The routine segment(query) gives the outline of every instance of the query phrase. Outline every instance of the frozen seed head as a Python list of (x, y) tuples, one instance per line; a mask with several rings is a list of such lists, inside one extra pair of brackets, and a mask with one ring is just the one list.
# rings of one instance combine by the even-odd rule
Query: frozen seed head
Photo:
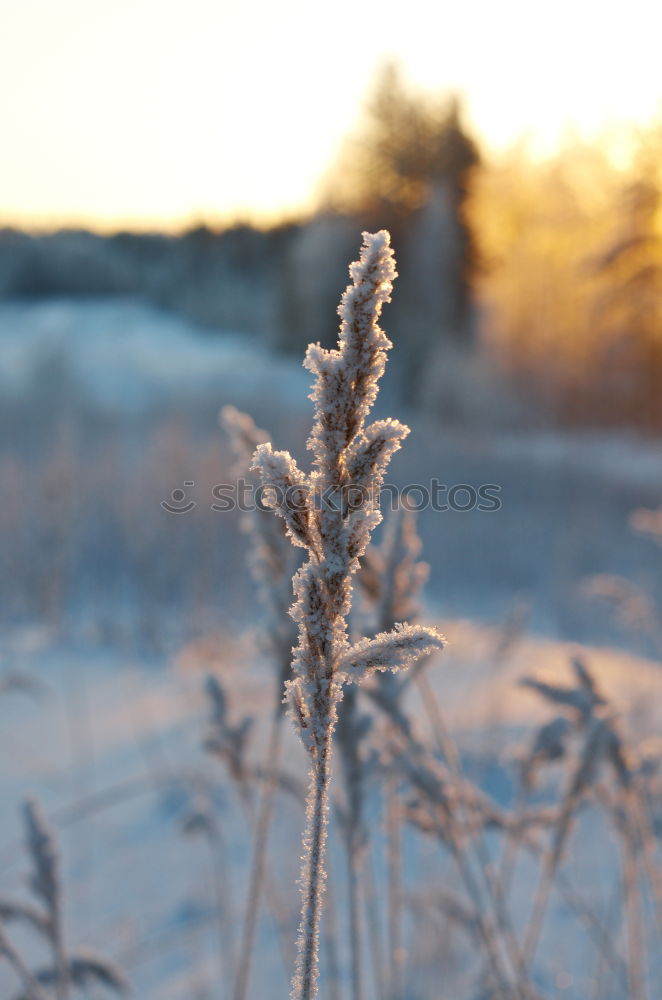
[(244, 475), (251, 464), (251, 457), (257, 446), (268, 440), (268, 434), (256, 426), (250, 415), (242, 412), (230, 405), (226, 405), (221, 410), (219, 416), (219, 423), (228, 436), (236, 463), (235, 473), (239, 476)]
[(364, 444), (363, 432), (365, 419), (376, 398), (379, 380), (384, 373), (387, 351), (392, 345), (378, 323), (383, 304), (389, 301), (396, 272), (389, 234), (385, 230), (375, 234), (364, 233), (360, 259), (350, 266), (351, 285), (345, 290), (339, 309), (341, 324), (337, 350), (326, 351), (318, 344), (309, 346), (304, 365), (317, 377), (311, 396), (315, 405), (315, 420), (308, 446), (315, 456), (315, 464), (321, 477), (328, 482), (348, 482), (346, 462), (352, 450)]
[(228, 717), (227, 700), (221, 682), (217, 677), (210, 675), (205, 679), (205, 689), (210, 705), (210, 723), (203, 745), (206, 751), (224, 760), (234, 780), (241, 782), (245, 777), (247, 748), (254, 720), (249, 715), (232, 725)]
[(348, 649), (338, 664), (337, 671), (343, 675), (345, 680), (359, 682), (377, 671), (396, 671), (405, 669), (424, 656), (443, 649), (446, 640), (435, 630), (424, 626), (397, 624), (392, 632), (381, 633), (372, 639), (364, 638)]
[(71, 981), (74, 985), (85, 991), (90, 990), (95, 984), (99, 984), (120, 995), (125, 995), (129, 993), (129, 985), (122, 971), (113, 963), (91, 950), (86, 949), (79, 951), (68, 959), (68, 970)]
[[(299, 559), (291, 544), (285, 519), (272, 517), (271, 512), (256, 504), (253, 509), (245, 512), (240, 520), (241, 528), (251, 539), (248, 563), (266, 618), (265, 627), (262, 634), (265, 644), (278, 669), (279, 713), (283, 686), (290, 673), (292, 645), (295, 639), (293, 623), (287, 618), (287, 612), (292, 600), (292, 577)], [(221, 410), (220, 421), (229, 438), (235, 458), (234, 474), (239, 478), (247, 477), (255, 487), (259, 482), (259, 477), (252, 467), (253, 455), (256, 449), (267, 441), (268, 435), (257, 427), (250, 416), (229, 405)]]
[(579, 686), (586, 694), (588, 700), (593, 707), (601, 706), (607, 704), (606, 699), (600, 691), (596, 680), (593, 673), (589, 668), (585, 660), (580, 656), (576, 654), (571, 657), (571, 664)]
[(581, 682), (575, 687), (559, 685), (542, 681), (532, 677), (524, 677), (519, 681), (520, 685), (532, 689), (547, 701), (555, 705), (564, 707), (584, 723), (590, 720), (596, 707), (602, 704), (602, 700), (595, 690), (588, 688)]
[(24, 802), (23, 810), (26, 832), (27, 847), (34, 867), (31, 878), (31, 886), (35, 894), (42, 899), (51, 913), (58, 907), (60, 886), (59, 873), (59, 855), (54, 833), (47, 822), (39, 805), (35, 800), (29, 799)]
[(623, 788), (629, 788), (639, 768), (639, 763), (631, 750), (626, 744), (615, 716), (607, 716), (605, 723), (606, 728), (605, 739), (605, 750), (607, 759), (617, 780)]
[(381, 520), (377, 496), (388, 464), (410, 429), (392, 418), (365, 424), (376, 395), (391, 344), (378, 323), (383, 304), (389, 300), (396, 271), (388, 233), (384, 231), (375, 234), (364, 233), (360, 259), (349, 267), (352, 282), (344, 293), (339, 309), (341, 324), (337, 349), (329, 351), (317, 344), (309, 346), (304, 364), (316, 376), (312, 394), (314, 417), (308, 447), (313, 453), (313, 470), (306, 476), (288, 452), (274, 451), (269, 443), (258, 444), (252, 462), (269, 494), (266, 501), (285, 522), (291, 540), (308, 551), (308, 560), (293, 577), (295, 602), (290, 614), (300, 630), (287, 695), (306, 747), (317, 754), (335, 724), (344, 682), (360, 681), (375, 671), (403, 669), (444, 643), (435, 630), (405, 625), (349, 648), (346, 619), (351, 607), (352, 580), (370, 541), (371, 532)]
[(530, 749), (522, 761), (522, 777), (526, 787), (531, 786), (537, 768), (544, 764), (557, 761), (565, 757), (567, 752), (567, 746), (572, 728), (570, 721), (566, 716), (558, 716), (538, 729), (534, 736)]
[[(311, 762), (301, 887), (303, 902), (292, 996), (296, 1000), (316, 998), (319, 972), (319, 928), (325, 878), (324, 861), (328, 820), (331, 743), (345, 681), (359, 681), (376, 670), (396, 670), (409, 665), (425, 653), (444, 644), (434, 630), (400, 626), (393, 632), (349, 646), (347, 618), (351, 609), (352, 579), (369, 544), (371, 532), (381, 519), (377, 496), (388, 463), (409, 430), (396, 420), (379, 420), (366, 428), (366, 418), (375, 400), (391, 343), (377, 323), (384, 303), (389, 300), (396, 272), (388, 232), (374, 234), (364, 233), (359, 261), (350, 266), (351, 283), (343, 295), (339, 309), (341, 321), (337, 350), (327, 351), (318, 344), (310, 345), (303, 365), (316, 376), (312, 392), (314, 416), (308, 447), (313, 454), (312, 472), (305, 476), (288, 452), (275, 452), (267, 442), (257, 446), (252, 465), (271, 494), (267, 502), (285, 522), (291, 541), (306, 550), (309, 558), (293, 577), (295, 601), (290, 613), (298, 627), (298, 644), (293, 654), (292, 675), (285, 692)], [(351, 731), (352, 761), (358, 732)]]
[(290, 454), (285, 451), (274, 451), (270, 443), (258, 445), (253, 456), (252, 470), (257, 472), (263, 484), (268, 490), (263, 499), (265, 504), (284, 520), (290, 540), (296, 545), (310, 550), (315, 547), (315, 540), (310, 523), (309, 494), (309, 485), (306, 477)]

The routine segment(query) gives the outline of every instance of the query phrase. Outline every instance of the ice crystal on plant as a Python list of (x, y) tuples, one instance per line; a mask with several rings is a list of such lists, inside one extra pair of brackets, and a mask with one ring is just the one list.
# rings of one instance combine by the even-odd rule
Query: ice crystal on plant
[(379, 491), (388, 462), (410, 430), (396, 420), (380, 420), (365, 426), (392, 345), (378, 323), (383, 304), (389, 301), (396, 270), (388, 232), (365, 233), (359, 261), (350, 265), (351, 282), (338, 306), (341, 323), (337, 350), (326, 350), (318, 344), (309, 345), (304, 364), (316, 377), (311, 396), (315, 407), (312, 432), (307, 445), (313, 454), (312, 472), (304, 474), (288, 452), (274, 451), (269, 443), (258, 444), (253, 464), (268, 492), (267, 502), (284, 521), (292, 542), (306, 549), (309, 558), (293, 577), (295, 600), (291, 613), (300, 633), (287, 690), (294, 718), (311, 758), (311, 777), (307, 811), (302, 878), (303, 903), (293, 997), (304, 1000), (317, 995), (319, 926), (325, 877), (324, 866), (330, 773), (331, 741), (344, 682), (360, 681), (376, 670), (398, 670), (443, 644), (433, 628), (402, 626), (349, 648), (347, 618), (351, 606), (352, 580), (369, 543), (371, 532), (380, 521)]

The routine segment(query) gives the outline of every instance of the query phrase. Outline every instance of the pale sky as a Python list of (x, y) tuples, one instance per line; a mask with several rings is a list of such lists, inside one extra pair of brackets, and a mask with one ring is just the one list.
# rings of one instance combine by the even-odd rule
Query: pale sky
[(175, 226), (203, 219), (213, 223), (239, 217), (265, 219), (309, 207), (325, 170), (352, 126), (380, 65), (388, 58), (397, 58), (410, 81), (435, 90), (454, 89), (464, 94), (469, 123), (492, 148), (504, 147), (526, 131), (540, 147), (551, 147), (569, 124), (590, 135), (612, 120), (647, 121), (662, 107), (662, 4), (657, 0), (556, 0), (555, 4), (523, 0), (456, 0), (453, 4), (419, 0), (336, 0), (328, 5), (297, 0), (0, 0), (0, 223)]

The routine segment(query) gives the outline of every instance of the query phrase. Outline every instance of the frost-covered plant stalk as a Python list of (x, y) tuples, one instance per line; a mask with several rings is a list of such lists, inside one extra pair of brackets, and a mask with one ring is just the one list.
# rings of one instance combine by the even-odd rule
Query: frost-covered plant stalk
[(343, 802), (336, 801), (336, 813), (343, 831), (348, 864), (347, 869), (348, 927), (351, 962), (352, 1000), (362, 1000), (362, 941), (360, 911), (360, 887), (364, 855), (368, 845), (367, 827), (364, 814), (364, 799), (366, 771), (375, 762), (365, 756), (364, 745), (371, 726), (371, 717), (359, 711), (356, 686), (348, 686), (339, 707), (335, 741), (341, 764), (344, 790)]
[(430, 628), (400, 625), (393, 631), (349, 645), (346, 619), (351, 606), (352, 580), (375, 526), (379, 523), (378, 493), (387, 464), (409, 430), (401, 423), (388, 419), (365, 424), (376, 395), (391, 344), (377, 323), (384, 303), (389, 301), (395, 270), (388, 232), (365, 234), (360, 260), (350, 266), (351, 283), (344, 294), (339, 309), (341, 324), (338, 348), (329, 352), (318, 344), (309, 346), (304, 364), (315, 376), (313, 430), (307, 446), (314, 454), (313, 471), (304, 475), (288, 452), (274, 452), (268, 443), (258, 446), (253, 462), (265, 486), (271, 487), (270, 506), (283, 518), (293, 543), (304, 548), (309, 558), (294, 577), (295, 603), (291, 612), (300, 632), (287, 687), (292, 713), (311, 759), (302, 876), (302, 907), (296, 971), (291, 995), (297, 1000), (306, 1000), (317, 995), (319, 930), (325, 874), (324, 868), (329, 796), (331, 741), (344, 682), (359, 681), (377, 670), (398, 670), (443, 644), (440, 635)]
[[(376, 631), (388, 630), (399, 620), (415, 621), (419, 612), (419, 595), (430, 571), (428, 565), (419, 560), (422, 544), (416, 530), (415, 514), (405, 506), (392, 512), (385, 526), (381, 547), (370, 545), (362, 560), (358, 580), (366, 599), (373, 607)], [(400, 810), (397, 801), (398, 778), (394, 768), (390, 766), (385, 785), (386, 808), (385, 812), (386, 828), (388, 881), (389, 1000), (399, 1000), (402, 994), (403, 951), (402, 944), (402, 924), (403, 902)], [(403, 705), (406, 682), (413, 676), (411, 670), (403, 680), (390, 673), (377, 674), (368, 692), (387, 717), (389, 740), (399, 731), (412, 745), (412, 753), (416, 753), (415, 739), (411, 722)], [(415, 670), (420, 673), (421, 659)]]
[[(251, 541), (249, 565), (265, 615), (264, 646), (277, 671), (275, 714), (280, 717), (283, 706), (283, 689), (291, 670), (291, 651), (295, 636), (294, 624), (287, 617), (286, 613), (291, 603), (291, 581), (299, 560), (286, 535), (285, 526), (275, 520), (268, 511), (256, 506), (242, 516), (241, 527)], [(250, 416), (231, 406), (225, 406), (220, 413), (221, 424), (228, 435), (235, 458), (234, 473), (239, 477), (253, 479), (251, 464), (256, 447), (268, 440), (268, 434), (257, 427)]]
[[(265, 631), (266, 651), (276, 668), (276, 693), (265, 757), (265, 780), (262, 785), (254, 838), (252, 859), (240, 951), (233, 992), (234, 1000), (245, 1000), (248, 990), (252, 954), (264, 880), (269, 833), (274, 804), (281, 750), (284, 686), (291, 673), (291, 650), (295, 639), (293, 622), (287, 618), (287, 610), (291, 602), (291, 580), (298, 561), (286, 535), (284, 524), (273, 517), (269, 512), (257, 507), (243, 515), (242, 527), (252, 540), (250, 566), (267, 619)], [(253, 451), (269, 437), (256, 426), (250, 416), (226, 405), (221, 412), (221, 422), (229, 437), (236, 460), (236, 476), (250, 476)]]

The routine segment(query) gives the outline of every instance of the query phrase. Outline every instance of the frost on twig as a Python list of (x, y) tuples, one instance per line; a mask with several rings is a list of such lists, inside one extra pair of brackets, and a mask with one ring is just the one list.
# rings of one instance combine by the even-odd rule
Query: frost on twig
[[(276, 707), (277, 714), (281, 715), (284, 686), (291, 673), (291, 651), (295, 638), (295, 627), (286, 614), (292, 600), (292, 577), (300, 560), (287, 535), (286, 525), (257, 502), (257, 491), (252, 509), (245, 512), (241, 520), (242, 530), (251, 538), (249, 565), (266, 618), (263, 634), (268, 653), (278, 671)], [(253, 454), (256, 448), (267, 440), (267, 433), (256, 427), (251, 417), (231, 406), (225, 406), (220, 412), (220, 421), (229, 438), (235, 459), (234, 471), (238, 479), (246, 476), (256, 488), (260, 482), (251, 467)]]
[(293, 716), (311, 758), (311, 779), (307, 808), (302, 885), (303, 904), (293, 996), (305, 1000), (317, 995), (319, 926), (325, 875), (324, 867), (332, 734), (345, 681), (359, 681), (377, 670), (396, 670), (409, 665), (421, 655), (442, 646), (442, 639), (434, 629), (402, 628), (349, 648), (347, 618), (351, 606), (352, 582), (376, 525), (380, 522), (379, 491), (389, 461), (410, 429), (392, 418), (366, 424), (391, 345), (378, 323), (383, 304), (389, 301), (396, 272), (388, 232), (373, 234), (365, 234), (360, 260), (350, 266), (351, 283), (343, 295), (339, 309), (341, 324), (337, 350), (326, 350), (318, 344), (309, 345), (304, 365), (316, 377), (311, 397), (316, 408), (308, 447), (313, 454), (312, 470), (306, 475), (287, 451), (274, 451), (268, 442), (257, 446), (253, 466), (267, 491), (266, 501), (283, 520), (292, 542), (306, 550), (308, 559), (294, 577), (295, 604), (290, 612), (299, 629), (287, 692)]
[(349, 648), (339, 662), (337, 667), (338, 675), (344, 675), (346, 681), (360, 681), (377, 671), (397, 671), (411, 666), (422, 657), (440, 648), (442, 644), (440, 637), (433, 635), (428, 627), (417, 625), (408, 625), (397, 623), (392, 632), (383, 632), (371, 639), (364, 638)]
[(365, 234), (360, 261), (349, 267), (353, 283), (347, 288), (339, 308), (341, 325), (338, 349), (325, 351), (319, 344), (309, 346), (304, 365), (316, 376), (312, 396), (315, 406), (313, 429), (308, 444), (314, 456), (312, 472), (304, 475), (288, 452), (274, 452), (268, 443), (257, 446), (253, 465), (272, 494), (268, 501), (285, 523), (292, 542), (305, 548), (309, 558), (293, 580), (296, 600), (291, 613), (299, 628), (299, 642), (294, 655), (293, 676), (288, 685), (294, 715), (308, 750), (318, 755), (333, 726), (344, 680), (359, 681), (376, 669), (399, 669), (442, 643), (436, 631), (429, 629), (393, 633), (389, 649), (383, 635), (379, 646), (361, 647), (362, 658), (351, 665), (346, 622), (351, 600), (351, 580), (368, 545), (372, 529), (380, 522), (379, 490), (389, 460), (410, 430), (396, 420), (382, 420), (366, 425), (391, 344), (377, 323), (383, 304), (389, 301), (395, 270), (387, 232), (372, 235)]

